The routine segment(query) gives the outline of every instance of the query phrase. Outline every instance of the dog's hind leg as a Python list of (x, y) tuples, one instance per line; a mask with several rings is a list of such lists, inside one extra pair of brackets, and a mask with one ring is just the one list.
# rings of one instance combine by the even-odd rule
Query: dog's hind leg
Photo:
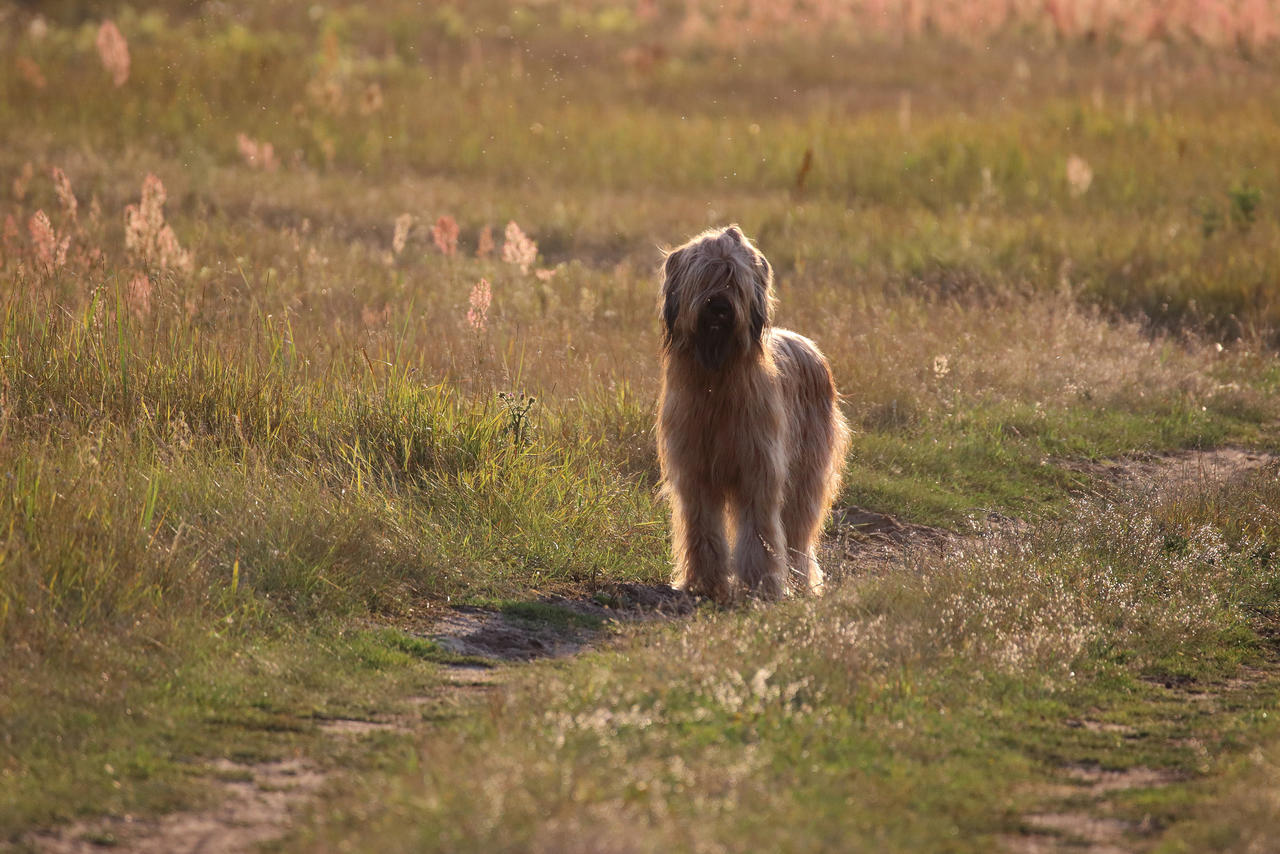
[(791, 585), (798, 592), (819, 590), (824, 578), (816, 558), (816, 547), (824, 519), (838, 489), (848, 441), (848, 428), (838, 408), (835, 389), (827, 363), (812, 343), (793, 333), (783, 331), (774, 335), (775, 355), (786, 379), (784, 386), (791, 396), (788, 409), (791, 414), (792, 455), (788, 462), (787, 482), (782, 511), (783, 526), (787, 544)]
[(673, 515), (673, 546), (676, 570), (672, 585), (694, 595), (705, 595), (717, 601), (726, 601), (733, 595), (728, 572), (728, 550), (724, 528), (724, 496), (711, 494), (704, 490), (693, 490), (683, 493), (677, 488), (673, 488), (671, 496)]
[(798, 592), (818, 591), (822, 583), (823, 575), (816, 557), (816, 545), (825, 511), (824, 495), (826, 471), (811, 465), (810, 470), (793, 472), (782, 509), (782, 524), (787, 547), (787, 561), (791, 586)]

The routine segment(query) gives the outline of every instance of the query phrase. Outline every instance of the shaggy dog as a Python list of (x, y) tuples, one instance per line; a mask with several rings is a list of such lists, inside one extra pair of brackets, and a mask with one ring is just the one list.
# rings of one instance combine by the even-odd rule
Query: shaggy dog
[[(663, 379), (657, 428), (660, 463), (673, 514), (674, 585), (690, 592), (726, 602), (740, 590), (765, 598), (779, 598), (789, 591), (817, 590), (823, 582), (814, 545), (839, 483), (848, 437), (828, 363), (812, 340), (773, 326), (772, 266), (736, 226), (706, 231), (666, 255), (660, 304), (663, 327)], [(730, 556), (726, 528), (736, 543)]]

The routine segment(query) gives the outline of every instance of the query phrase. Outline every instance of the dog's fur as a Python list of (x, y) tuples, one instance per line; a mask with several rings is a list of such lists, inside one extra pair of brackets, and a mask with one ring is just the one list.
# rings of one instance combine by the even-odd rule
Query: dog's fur
[[(725, 602), (741, 591), (766, 598), (779, 598), (789, 591), (817, 591), (823, 581), (814, 545), (838, 487), (848, 441), (848, 427), (840, 411), (829, 365), (812, 340), (773, 326), (772, 266), (735, 225), (702, 233), (666, 255), (660, 307), (663, 330), (663, 380), (657, 429), (660, 464), (673, 512), (674, 585)], [(725, 529), (736, 540), (731, 558)]]

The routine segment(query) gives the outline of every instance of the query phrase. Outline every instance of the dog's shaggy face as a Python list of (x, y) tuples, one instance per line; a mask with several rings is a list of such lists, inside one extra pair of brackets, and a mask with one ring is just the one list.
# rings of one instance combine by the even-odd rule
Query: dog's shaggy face
[(772, 268), (736, 225), (725, 228), (707, 231), (669, 253), (663, 266), (662, 309), (665, 348), (690, 352), (705, 370), (715, 372), (739, 356), (750, 355), (761, 346), (762, 336), (772, 317)]

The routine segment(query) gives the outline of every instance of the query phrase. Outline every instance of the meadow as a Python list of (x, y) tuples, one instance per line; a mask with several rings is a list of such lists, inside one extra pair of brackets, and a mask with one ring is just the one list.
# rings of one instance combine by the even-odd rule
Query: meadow
[[(1280, 750), (1280, 495), (1275, 464), (1168, 479), (1107, 477), (1108, 466), (1222, 448), (1280, 454), (1280, 97), (1275, 4), (608, 2), (86, 4), (0, 4), (0, 849), (48, 850), (57, 833), (129, 849), (136, 826), (216, 805), (226, 768), (299, 759), (327, 780), (274, 845), (283, 850), (1049, 850), (1102, 842), (1128, 850), (1253, 850), (1275, 836)], [(671, 562), (652, 431), (658, 371), (657, 269), (663, 247), (728, 221), (740, 223), (777, 269), (780, 323), (816, 339), (830, 359), (855, 436), (822, 557), (832, 588), (823, 598), (719, 609), (703, 602), (681, 619), (585, 622), (545, 598), (610, 603), (622, 584), (662, 585)], [(465, 660), (431, 638), (434, 622), (457, 606), (511, 614), (590, 637), (579, 656), (527, 664)], [(865, 509), (936, 534), (876, 555), (849, 515)], [(397, 720), (361, 738), (333, 737), (326, 721)], [(456, 664), (491, 668), (493, 684), (458, 689)]]

